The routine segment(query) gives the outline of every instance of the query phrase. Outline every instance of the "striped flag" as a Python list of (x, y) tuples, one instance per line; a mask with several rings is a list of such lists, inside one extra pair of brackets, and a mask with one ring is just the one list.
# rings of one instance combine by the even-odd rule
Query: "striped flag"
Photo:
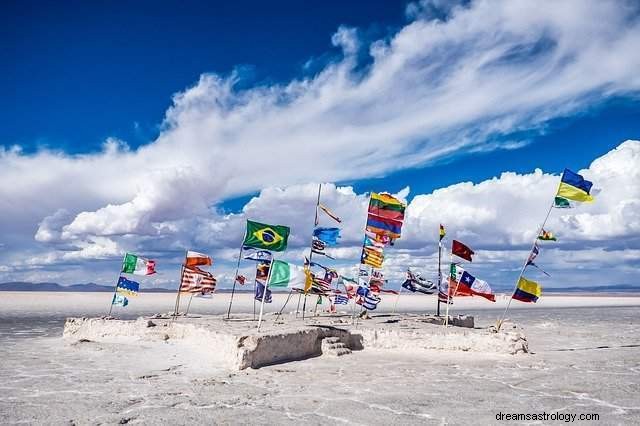
[(334, 304), (339, 305), (347, 305), (349, 300), (347, 296), (340, 295), (336, 295), (335, 297)]
[(362, 251), (361, 260), (361, 264), (372, 266), (374, 268), (381, 268), (384, 260), (384, 255), (374, 249), (365, 246)]
[(216, 280), (211, 273), (202, 270), (196, 267), (189, 267), (185, 266), (182, 276), (182, 279), (180, 287), (180, 292), (188, 292), (192, 293), (203, 292), (212, 292), (215, 290)]

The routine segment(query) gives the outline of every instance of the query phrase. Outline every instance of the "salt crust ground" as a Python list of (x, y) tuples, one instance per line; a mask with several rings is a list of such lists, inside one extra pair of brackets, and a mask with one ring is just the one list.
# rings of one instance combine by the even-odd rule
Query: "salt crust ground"
[[(70, 341), (60, 338), (66, 315), (95, 316), (105, 313), (107, 294), (45, 295), (3, 293), (0, 299), (0, 423), (5, 424), (296, 424), (326, 424), (343, 423), (384, 425), (393, 424), (505, 424), (494, 419), (497, 413), (598, 413), (601, 421), (578, 424), (640, 424), (640, 323), (639, 298), (555, 298), (550, 306), (514, 310), (509, 316), (524, 328), (531, 353), (518, 356), (481, 352), (369, 349), (338, 358), (316, 357), (307, 360), (233, 372), (185, 345), (162, 341), (103, 343)], [(162, 310), (172, 303), (169, 296), (147, 298), (143, 295), (118, 315), (133, 318)], [(465, 307), (459, 302), (455, 313), (472, 312), (479, 326), (490, 326), (500, 314), (499, 309)], [(194, 313), (222, 314), (226, 306), (225, 301), (196, 301), (192, 307)], [(432, 313), (431, 299), (414, 297), (410, 304)], [(250, 298), (241, 298), (236, 312), (252, 312)]]
[[(269, 315), (263, 320), (261, 330), (257, 330), (256, 323), (251, 315), (235, 315), (228, 321), (225, 316), (212, 316), (180, 317), (174, 320), (167, 318), (142, 318), (127, 321), (99, 318), (69, 318), (65, 324), (64, 337), (69, 340), (83, 340), (115, 343), (120, 342), (171, 341), (191, 346), (202, 352), (203, 356), (213, 358), (214, 364), (236, 370), (301, 360), (322, 355), (322, 340), (331, 337), (338, 339), (350, 350), (365, 350), (370, 348), (396, 350), (448, 350), (515, 354), (528, 352), (526, 338), (509, 322), (500, 331), (437, 325), (432, 323), (436, 318), (423, 315), (374, 315), (369, 319), (355, 321), (346, 313), (327, 315), (309, 316), (305, 321), (292, 313), (284, 316)], [(473, 323), (471, 318), (452, 318), (453, 323)]]

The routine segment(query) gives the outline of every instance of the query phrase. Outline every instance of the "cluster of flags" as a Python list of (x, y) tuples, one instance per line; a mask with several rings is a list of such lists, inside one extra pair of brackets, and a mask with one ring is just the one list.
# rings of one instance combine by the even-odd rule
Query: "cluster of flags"
[[(385, 246), (393, 245), (395, 240), (401, 238), (401, 231), (404, 219), (406, 204), (387, 193), (379, 193), (371, 192), (360, 263), (359, 284), (356, 294), (356, 303), (361, 305), (368, 310), (374, 310), (380, 301), (380, 293), (398, 293), (383, 288), (386, 281), (379, 269), (383, 267)], [(370, 267), (370, 272), (363, 268)]]
[[(497, 301), (489, 284), (485, 281), (477, 278), (463, 268), (460, 263), (451, 262), (449, 272), (448, 281), (447, 298), (444, 303), (451, 303), (454, 296), (478, 296), (483, 297), (493, 302)], [(453, 240), (451, 254), (471, 262), (475, 253), (471, 248), (457, 240)]]
[(155, 268), (156, 262), (130, 253), (126, 253), (123, 259), (122, 267), (117, 281), (111, 303), (111, 306), (115, 306), (126, 307), (129, 303), (127, 296), (135, 296), (139, 293), (140, 283), (129, 279), (121, 274), (128, 274), (142, 276), (148, 276), (156, 273)]
[[(572, 208), (571, 201), (584, 202), (590, 202), (595, 199), (591, 194), (593, 183), (584, 179), (584, 177), (568, 169), (565, 169), (562, 176), (557, 192), (554, 198), (553, 207), (558, 208)], [(532, 266), (538, 269), (547, 276), (551, 276), (543, 270), (534, 262), (540, 253), (540, 247), (537, 241), (557, 241), (556, 236), (552, 232), (545, 230), (543, 225), (537, 239), (528, 255), (523, 271), (518, 280), (512, 298), (522, 302), (535, 303), (542, 294), (542, 286), (535, 281), (525, 278), (523, 275), (527, 267)]]

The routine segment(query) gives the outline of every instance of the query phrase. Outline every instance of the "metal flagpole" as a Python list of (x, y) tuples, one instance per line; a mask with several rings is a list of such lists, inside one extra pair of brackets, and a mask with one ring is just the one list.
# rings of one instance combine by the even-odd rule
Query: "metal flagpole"
[(497, 321), (497, 330), (499, 331), (505, 318), (507, 312), (509, 308), (514, 295), (517, 289), (518, 284), (525, 270), (528, 263), (529, 258), (536, 244), (537, 240), (549, 217), (554, 205), (554, 202), (552, 202), (546, 215), (544, 220), (540, 226), (534, 238), (534, 240), (530, 250), (529, 250), (515, 284), (514, 289), (506, 307), (503, 313), (501, 318)]
[(194, 293), (191, 293), (187, 308), (185, 312), (185, 317), (187, 316), (190, 309), (190, 307), (192, 300), (194, 296)]
[[(241, 244), (241, 245), (238, 256), (236, 270), (234, 276), (234, 280), (228, 309), (227, 318), (228, 319), (230, 318), (230, 314), (236, 286), (238, 273), (239, 271), (239, 267), (242, 255), (243, 246), (244, 244)], [(244, 242), (246, 238), (246, 234), (247, 230), (245, 225), (245, 235), (243, 239), (243, 243), (245, 243)]]
[[(321, 182), (319, 185), (317, 198), (316, 209), (315, 207), (314, 229), (318, 224), (318, 208), (321, 195), (321, 191), (322, 185)], [(306, 305), (307, 297), (307, 293), (306, 291), (304, 295), (303, 312), (303, 322), (305, 318)], [(313, 237), (312, 235), (311, 247), (310, 252), (309, 261), (311, 264), (313, 253)], [(311, 265), (309, 265), (310, 269)]]
[(438, 283), (437, 287), (438, 291), (437, 304), (437, 309), (436, 316), (440, 317), (440, 303), (441, 283), (442, 279), (441, 272), (441, 265), (442, 243), (442, 238), (440, 238), (438, 245)]
[[(124, 268), (121, 268), (121, 270), (118, 275), (118, 280), (117, 278), (116, 283), (114, 286), (114, 291), (111, 299), (111, 303), (108, 315), (110, 318), (112, 311), (114, 298), (117, 293), (117, 287), (118, 281), (122, 273), (122, 269)], [(124, 266), (124, 261), (126, 258), (126, 254), (125, 252), (125, 256), (123, 259), (123, 264)]]
[(186, 263), (188, 250), (185, 250), (185, 259), (181, 267), (180, 280), (178, 284), (178, 287), (176, 300), (174, 314), (173, 318), (174, 320), (177, 316), (179, 312), (180, 292), (184, 272), (185, 264)]
[(401, 294), (404, 288), (404, 287), (401, 286), (398, 294), (396, 298), (392, 312), (392, 314), (395, 314), (396, 308)]
[(260, 312), (258, 322), (257, 328), (258, 332), (260, 330), (263, 314), (264, 305), (266, 296), (266, 292), (267, 292), (273, 264), (274, 259), (272, 255), (272, 259), (269, 268), (269, 272), (266, 279), (263, 291), (263, 295), (260, 308)]
[(296, 318), (298, 317), (300, 304), (302, 293), (298, 293), (298, 298), (296, 310)]

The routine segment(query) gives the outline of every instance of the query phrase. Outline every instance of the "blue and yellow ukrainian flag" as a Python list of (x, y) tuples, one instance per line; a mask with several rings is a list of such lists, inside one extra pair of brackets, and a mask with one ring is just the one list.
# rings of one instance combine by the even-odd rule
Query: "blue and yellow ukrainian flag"
[(541, 295), (542, 287), (536, 282), (521, 277), (519, 281), (515, 292), (512, 297), (517, 300), (524, 302), (535, 303)]
[(590, 195), (590, 193), (593, 183), (585, 179), (580, 175), (566, 168), (563, 173), (559, 187), (556, 196), (571, 200), (582, 202), (590, 202), (594, 200), (594, 197)]

